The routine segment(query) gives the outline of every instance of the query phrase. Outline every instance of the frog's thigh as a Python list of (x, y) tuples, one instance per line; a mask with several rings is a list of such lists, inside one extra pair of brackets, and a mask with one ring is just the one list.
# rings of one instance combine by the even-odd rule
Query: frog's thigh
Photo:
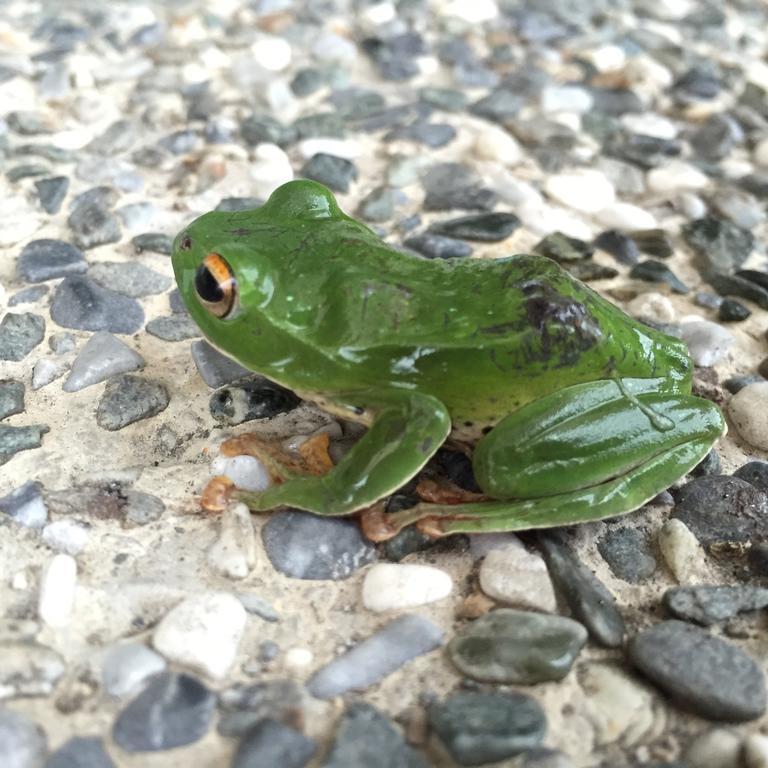
[(240, 493), (239, 497), (253, 510), (267, 510), (285, 504), (322, 515), (345, 515), (366, 507), (397, 489), (419, 471), (445, 440), (451, 428), (450, 416), (444, 405), (434, 397), (410, 391), (392, 390), (353, 394), (349, 404), (359, 404), (374, 410), (375, 416), (370, 428), (331, 471), (321, 477), (306, 477), (291, 479), (260, 494)]
[(702, 457), (723, 431), (722, 414), (713, 403), (690, 395), (644, 392), (629, 397), (616, 381), (601, 381), (567, 388), (532, 403), (508, 416), (478, 444), (473, 457), (473, 466), (478, 483), (485, 493), (497, 499), (513, 498), (528, 499), (551, 496), (590, 487), (631, 474), (633, 470), (662, 455), (672, 456), (681, 447), (700, 442)]

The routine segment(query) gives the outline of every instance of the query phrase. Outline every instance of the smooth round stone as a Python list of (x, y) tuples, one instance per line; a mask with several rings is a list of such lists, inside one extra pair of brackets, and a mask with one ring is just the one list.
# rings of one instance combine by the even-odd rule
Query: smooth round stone
[(25, 281), (36, 283), (72, 274), (79, 274), (87, 271), (88, 265), (81, 251), (69, 243), (60, 240), (50, 239), (31, 240), (22, 250), (17, 260), (17, 269)]
[(268, 471), (263, 463), (253, 456), (240, 455), (231, 457), (219, 456), (212, 460), (210, 470), (212, 475), (225, 475), (240, 489), (248, 491), (263, 491), (271, 485), (271, 479)]
[(0, 360), (4, 360), (17, 362), (23, 360), (43, 340), (45, 333), (45, 321), (42, 316), (28, 312), (20, 313), (7, 312), (0, 322)]
[(503, 603), (525, 609), (554, 613), (557, 606), (554, 590), (544, 561), (538, 554), (527, 551), (518, 539), (492, 550), (484, 557), (479, 573), (480, 587), (485, 594)]
[(630, 277), (654, 283), (665, 283), (671, 287), (674, 292), (681, 294), (686, 294), (690, 290), (665, 263), (652, 259), (647, 259), (633, 266), (630, 272)]
[(657, 227), (657, 221), (653, 215), (639, 207), (628, 203), (616, 202), (602, 209), (597, 213), (596, 218), (601, 225), (606, 227), (625, 230), (644, 229), (651, 229)]
[(593, 235), (592, 227), (564, 209), (548, 205), (542, 202), (531, 201), (522, 204), (516, 211), (525, 227), (536, 235), (542, 236), (554, 232), (558, 232), (570, 237), (585, 240), (591, 240)]
[(121, 230), (117, 217), (103, 205), (98, 202), (85, 201), (73, 207), (67, 222), (72, 232), (75, 244), (83, 249), (90, 249), (102, 245), (118, 242), (121, 238)]
[(362, 200), (358, 209), (358, 212), (362, 219), (373, 222), (382, 222), (387, 221), (393, 216), (395, 205), (397, 198), (393, 189), (386, 187), (378, 187)]
[(38, 768), (43, 764), (47, 751), (47, 739), (43, 729), (24, 715), (10, 710), (0, 710), (0, 753), (3, 757), (4, 768)]
[(707, 204), (703, 201), (701, 197), (691, 192), (683, 192), (676, 196), (676, 206), (688, 220), (695, 220), (706, 216), (708, 209)]
[(36, 303), (48, 295), (50, 288), (46, 285), (36, 285), (19, 291), (13, 294), (8, 301), (8, 307), (14, 307), (21, 304)]
[(540, 100), (541, 109), (545, 113), (569, 112), (582, 113), (588, 112), (593, 107), (593, 98), (589, 91), (579, 86), (547, 86), (542, 90)]
[(121, 340), (106, 331), (98, 331), (88, 340), (74, 361), (70, 374), (63, 386), (64, 392), (75, 392), (116, 375), (140, 369), (146, 364), (141, 356)]
[(522, 160), (523, 154), (519, 144), (509, 133), (501, 128), (489, 123), (477, 129), (474, 150), (475, 155), (480, 158), (507, 166), (515, 166)]
[(725, 358), (734, 341), (733, 335), (722, 326), (716, 323), (705, 320), (697, 320), (680, 324), (681, 337), (686, 343), (695, 365), (706, 367), (714, 366)]
[(645, 113), (629, 114), (622, 116), (620, 121), (623, 126), (632, 133), (644, 135), (666, 140), (672, 140), (676, 138), (678, 133), (677, 126), (667, 118), (661, 115), (650, 112)]
[(598, 550), (609, 565), (613, 573), (619, 578), (630, 583), (639, 583), (652, 575), (656, 569), (656, 562), (647, 538), (639, 530), (632, 528), (612, 528), (598, 540)]
[(252, 371), (250, 371), (220, 352), (203, 340), (192, 342), (191, 351), (192, 358), (201, 377), (208, 386), (215, 389), (223, 386), (243, 377), (252, 375)]
[(652, 292), (637, 295), (627, 306), (628, 311), (634, 316), (643, 319), (647, 319), (659, 324), (670, 324), (675, 322), (677, 316), (673, 305), (669, 298), (660, 293)]
[(765, 221), (766, 217), (763, 203), (754, 196), (739, 190), (724, 189), (715, 193), (711, 199), (713, 207), (721, 214), (743, 229), (750, 230)]
[(567, 675), (587, 639), (587, 632), (583, 625), (568, 618), (508, 609), (499, 609), (481, 617), (460, 630), (448, 645), (448, 655), (462, 673), (478, 681), (529, 685), (546, 681), (559, 680)]
[(747, 585), (702, 585), (698, 586), (673, 588), (664, 593), (664, 605), (675, 617), (707, 626), (726, 621), (739, 613), (759, 610), (768, 606), (768, 589)]
[(570, 208), (584, 213), (595, 214), (614, 203), (615, 197), (615, 191), (613, 186), (601, 172), (589, 169), (578, 169), (571, 172), (549, 176), (546, 181), (544, 187), (548, 195)]
[(764, 673), (752, 659), (739, 648), (692, 625), (671, 619), (636, 634), (629, 642), (627, 651), (630, 661), (644, 674), (682, 706), (707, 719), (737, 722), (751, 720), (761, 716), (766, 710), (766, 694)]
[(90, 267), (88, 276), (103, 287), (129, 297), (136, 298), (162, 293), (169, 289), (172, 284), (171, 278), (161, 274), (141, 264), (134, 262), (100, 262)]
[(755, 239), (752, 233), (727, 220), (711, 215), (694, 220), (683, 226), (681, 232), (685, 240), (708, 264), (716, 272), (726, 275), (742, 266), (754, 249)]
[(768, 493), (768, 462), (760, 460), (753, 460), (739, 467), (732, 475), (746, 481), (763, 492)]
[(141, 307), (135, 300), (99, 286), (95, 282), (84, 276), (68, 276), (60, 283), (55, 292), (51, 306), (51, 318), (58, 324), (66, 328), (95, 331), (105, 330), (113, 333), (132, 334), (137, 332), (144, 324), (144, 313)]
[(290, 510), (272, 516), (262, 528), (262, 538), (268, 559), (276, 569), (289, 577), (303, 579), (346, 579), (361, 567), (376, 559), (376, 551), (372, 544), (363, 537), (356, 522), (342, 518), (326, 518), (295, 510)]
[(100, 427), (110, 431), (116, 431), (140, 420), (154, 416), (166, 409), (170, 400), (167, 389), (161, 382), (145, 379), (129, 374), (122, 374), (109, 380), (97, 407), (96, 420)]
[(135, 251), (138, 254), (145, 252), (159, 253), (165, 255), (171, 255), (172, 251), (172, 238), (166, 234), (155, 232), (144, 232), (133, 237), (131, 241)]
[(440, 258), (445, 259), (469, 257), (473, 250), (471, 246), (463, 241), (441, 235), (425, 232), (405, 239), (403, 245), (429, 258)]
[(446, 162), (432, 165), (423, 176), (422, 181), (426, 193), (423, 204), (423, 209), (429, 211), (438, 211), (455, 209), (478, 210), (491, 210), (498, 199), (494, 191), (483, 186), (482, 181), (476, 171), (460, 163)]
[(76, 556), (84, 550), (89, 538), (89, 528), (75, 520), (63, 519), (48, 524), (42, 531), (41, 540), (54, 551)]
[(147, 687), (120, 713), (113, 727), (112, 734), (115, 743), (124, 750), (130, 753), (169, 750), (196, 742), (208, 732), (213, 718), (216, 702), (216, 695), (191, 675), (166, 672), (153, 677)]
[(366, 572), (362, 587), (362, 600), (364, 608), (376, 612), (383, 612), (408, 608), (435, 602), (444, 598), (451, 593), (453, 586), (451, 577), (445, 571), (426, 565), (381, 563), (374, 565)]
[(768, 736), (760, 733), (753, 733), (746, 736), (743, 743), (743, 752), (742, 752), (745, 768), (768, 768)]
[(234, 662), (246, 621), (246, 613), (240, 601), (231, 594), (222, 592), (209, 592), (187, 598), (165, 615), (154, 631), (152, 640), (154, 648), (167, 659), (200, 671), (215, 679), (223, 678)]
[(345, 193), (349, 191), (350, 184), (358, 178), (358, 171), (355, 165), (348, 159), (321, 152), (316, 154), (305, 163), (300, 172), (300, 176), (317, 181), (337, 192)]
[(507, 212), (490, 212), (486, 213), (473, 214), (443, 221), (433, 222), (429, 227), (429, 232), (454, 238), (487, 242), (497, 242), (506, 239), (520, 226), (520, 220), (515, 214)]
[(768, 382), (758, 382), (746, 386), (733, 396), (728, 405), (729, 414), (739, 434), (747, 443), (761, 450), (768, 450)]
[(158, 226), (162, 221), (163, 215), (154, 204), (147, 202), (139, 202), (122, 206), (116, 210), (116, 213), (130, 235), (144, 232)]
[(66, 742), (49, 757), (45, 764), (45, 768), (115, 768), (115, 764), (106, 751), (102, 739), (98, 737), (73, 737)]
[(130, 642), (110, 647), (105, 654), (102, 664), (101, 672), (104, 691), (110, 695), (120, 698), (126, 697), (136, 693), (149, 678), (165, 670), (167, 665), (162, 657), (141, 643), (135, 642)]
[(731, 298), (725, 298), (720, 304), (718, 311), (718, 319), (724, 322), (740, 322), (746, 320), (752, 313), (743, 303)]
[(545, 714), (534, 698), (518, 693), (484, 693), (469, 692), (456, 694), (429, 707), (428, 714), (429, 722), (436, 735), (456, 762), (460, 765), (473, 766), (504, 760), (539, 745), (545, 736), (547, 724)]
[(41, 579), (38, 603), (38, 615), (42, 622), (52, 628), (61, 628), (69, 623), (74, 603), (77, 578), (77, 563), (71, 555), (65, 554), (56, 554), (45, 566)]
[(684, 754), (685, 762), (693, 768), (741, 768), (742, 737), (736, 732), (720, 728), (716, 728), (705, 732), (693, 740), (688, 746)]
[(24, 403), (25, 388), (23, 383), (19, 381), (7, 380), (0, 380), (0, 419), (23, 412), (25, 408)]
[(665, 230), (656, 228), (644, 228), (632, 231), (629, 234), (641, 252), (657, 258), (666, 259), (673, 255), (674, 251), (674, 247), (669, 235)]
[(259, 38), (251, 45), (250, 50), (253, 57), (254, 63), (271, 72), (278, 72), (285, 69), (290, 65), (292, 57), (292, 52), (290, 44), (285, 40), (278, 37), (265, 35)]
[(200, 329), (188, 315), (173, 315), (169, 316), (157, 317), (146, 323), (146, 332), (165, 341), (174, 342), (200, 337), (201, 333)]
[(672, 161), (664, 166), (651, 169), (648, 173), (646, 179), (649, 189), (654, 192), (662, 194), (672, 194), (685, 191), (694, 191), (706, 188), (710, 183), (708, 177), (696, 168), (682, 161)]
[(26, 481), (25, 483), (6, 495), (0, 498), (0, 512), (7, 515), (20, 525), (32, 528), (42, 528), (47, 520), (48, 513), (42, 495), (42, 485), (35, 481)]
[(256, 724), (245, 736), (238, 746), (232, 762), (232, 768), (259, 768), (259, 766), (273, 766), (283, 768), (302, 768), (307, 765), (317, 748), (316, 742), (296, 730), (266, 717)]
[(768, 137), (758, 142), (753, 153), (753, 158), (756, 164), (764, 167), (768, 166)]

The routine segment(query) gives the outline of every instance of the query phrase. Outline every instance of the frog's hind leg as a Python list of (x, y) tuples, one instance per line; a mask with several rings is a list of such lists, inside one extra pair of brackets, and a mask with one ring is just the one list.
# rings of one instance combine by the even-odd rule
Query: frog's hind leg
[(711, 402), (685, 394), (658, 393), (654, 384), (640, 380), (606, 381), (571, 386), (523, 407), (503, 420), (477, 447), (473, 463), (479, 486), (495, 501), (453, 505), (420, 504), (388, 518), (395, 528), (424, 518), (430, 532), (437, 535), (462, 531), (506, 531), (558, 526), (601, 519), (629, 512), (641, 506), (693, 468), (706, 454), (725, 427), (721, 413)]

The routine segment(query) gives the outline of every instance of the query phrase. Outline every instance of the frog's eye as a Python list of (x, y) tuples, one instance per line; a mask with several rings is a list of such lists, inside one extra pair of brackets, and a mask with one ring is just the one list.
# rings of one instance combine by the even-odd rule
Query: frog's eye
[(215, 316), (219, 318), (225, 318), (234, 307), (237, 293), (237, 284), (230, 266), (223, 257), (215, 253), (209, 253), (198, 268), (195, 274), (195, 290), (202, 305)]

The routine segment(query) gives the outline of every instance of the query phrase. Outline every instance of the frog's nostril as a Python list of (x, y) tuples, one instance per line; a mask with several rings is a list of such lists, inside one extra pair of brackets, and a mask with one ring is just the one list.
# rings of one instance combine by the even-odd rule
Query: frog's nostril
[(192, 245), (192, 241), (189, 235), (185, 234), (182, 238), (179, 245), (180, 249), (186, 251), (191, 249)]

